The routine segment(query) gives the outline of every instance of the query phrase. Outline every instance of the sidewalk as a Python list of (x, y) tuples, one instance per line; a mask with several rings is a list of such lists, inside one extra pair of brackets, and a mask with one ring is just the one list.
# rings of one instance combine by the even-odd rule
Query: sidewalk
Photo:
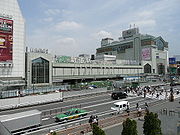
[[(62, 99), (61, 92), (55, 92), (57, 93), (53, 93), (42, 95), (36, 95), (21, 97), (12, 98), (4, 99), (0, 99), (0, 109), (2, 110), (14, 108), (25, 106), (35, 105), (49, 103), (47, 102), (52, 102), (61, 101)], [(111, 91), (106, 89), (108, 88), (97, 88), (90, 90), (90, 89), (78, 91), (71, 91), (63, 92), (63, 98), (69, 98), (79, 96), (83, 96), (91, 94), (106, 92)]]

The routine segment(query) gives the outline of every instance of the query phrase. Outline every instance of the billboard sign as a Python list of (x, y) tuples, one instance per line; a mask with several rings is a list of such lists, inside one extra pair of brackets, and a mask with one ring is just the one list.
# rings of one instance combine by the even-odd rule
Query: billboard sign
[(13, 20), (6, 19), (2, 18), (0, 18), (0, 62), (12, 62), (13, 44)]
[(134, 35), (139, 33), (139, 29), (137, 28), (131, 28), (133, 29), (126, 30), (122, 32), (122, 37), (124, 38), (128, 38), (133, 36)]
[(143, 48), (142, 50), (142, 54), (141, 57), (142, 55), (142, 60), (150, 60), (151, 58), (151, 49), (149, 48)]
[(169, 58), (169, 64), (176, 64), (176, 58), (172, 57), (173, 58)]

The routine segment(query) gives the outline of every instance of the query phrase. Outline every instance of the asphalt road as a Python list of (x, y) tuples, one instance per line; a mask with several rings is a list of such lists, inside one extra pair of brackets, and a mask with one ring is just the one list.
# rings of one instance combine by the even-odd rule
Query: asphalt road
[[(42, 131), (37, 131), (32, 134), (35, 135), (40, 135), (46, 133), (51, 129), (55, 130), (58, 129), (65, 129), (69, 127), (74, 127), (72, 126), (78, 125), (83, 123), (87, 123), (90, 115), (98, 115), (99, 119), (103, 119), (111, 116), (111, 115), (113, 111), (110, 109), (114, 102), (118, 102), (115, 100), (111, 100), (110, 95), (106, 95), (109, 96), (102, 100), (99, 98), (102, 96), (96, 97), (98, 99), (93, 98), (92, 102), (87, 104), (83, 106), (82, 107), (82, 108), (87, 110), (90, 111), (90, 114), (86, 117), (83, 119), (79, 119), (67, 122), (68, 123), (63, 123), (56, 125), (53, 126), (55, 127), (47, 128), (46, 130)], [(130, 104), (131, 109), (135, 108), (137, 102), (139, 102), (140, 105), (144, 106), (145, 101), (146, 102), (150, 102), (157, 101), (154, 99), (145, 98), (139, 97), (129, 97), (125, 99), (121, 99), (119, 100), (117, 101), (128, 100)], [(53, 124), (55, 120), (54, 118), (50, 117), (49, 119), (45, 119), (43, 122), (43, 125), (49, 124)], [(82, 102), (86, 102), (86, 98), (85, 100), (84, 98)]]
[[(76, 107), (85, 109), (89, 111), (90, 112), (88, 116), (87, 117), (83, 119), (79, 119), (65, 123), (60, 123), (62, 124), (55, 123), (54, 115), (50, 116), (43, 117), (43, 126), (47, 126), (47, 125), (51, 124), (51, 127), (47, 127), (46, 130), (42, 130), (34, 132), (33, 135), (40, 135), (46, 133), (51, 129), (63, 129), (74, 126), (79, 124), (86, 123), (87, 123), (90, 115), (98, 115), (100, 120), (101, 119), (108, 117), (110, 117), (110, 115), (109, 114), (113, 111), (110, 109), (114, 102), (117, 102), (117, 100), (112, 100), (109, 94), (105, 93), (107, 94), (89, 96), (85, 97), (78, 97), (78, 99), (66, 100), (68, 101), (54, 103), (43, 105), (17, 109), (0, 112), (0, 115), (6, 115), (12, 113), (20, 112), (35, 109), (37, 109), (41, 111), (49, 112), (49, 110), (57, 110), (64, 111), (73, 107)], [(119, 100), (128, 100), (131, 108), (135, 107), (136, 103), (138, 102), (143, 105), (144, 105), (145, 102), (152, 102), (157, 101), (157, 99), (145, 98), (134, 96)]]

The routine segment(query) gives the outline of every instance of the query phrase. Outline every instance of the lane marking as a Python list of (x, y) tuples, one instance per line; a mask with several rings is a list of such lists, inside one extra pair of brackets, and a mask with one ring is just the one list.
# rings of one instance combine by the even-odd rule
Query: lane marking
[(43, 118), (42, 121), (45, 121), (51, 119), (49, 118)]

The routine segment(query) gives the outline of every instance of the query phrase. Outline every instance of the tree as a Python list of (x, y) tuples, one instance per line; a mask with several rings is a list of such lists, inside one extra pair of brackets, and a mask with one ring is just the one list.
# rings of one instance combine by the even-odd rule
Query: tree
[(93, 132), (92, 130), (93, 134), (94, 135), (106, 135), (104, 131), (102, 129), (97, 126), (97, 124), (93, 124)]
[(145, 120), (143, 126), (144, 131), (143, 129), (143, 131), (144, 135), (162, 135), (161, 129), (160, 125), (161, 127), (161, 122), (158, 118), (158, 117), (157, 113), (150, 112), (149, 114), (149, 112), (145, 115), (144, 120)]
[(123, 129), (121, 135), (138, 135), (137, 128), (137, 124), (135, 120), (132, 120), (128, 118), (127, 117), (126, 121), (123, 122)]

